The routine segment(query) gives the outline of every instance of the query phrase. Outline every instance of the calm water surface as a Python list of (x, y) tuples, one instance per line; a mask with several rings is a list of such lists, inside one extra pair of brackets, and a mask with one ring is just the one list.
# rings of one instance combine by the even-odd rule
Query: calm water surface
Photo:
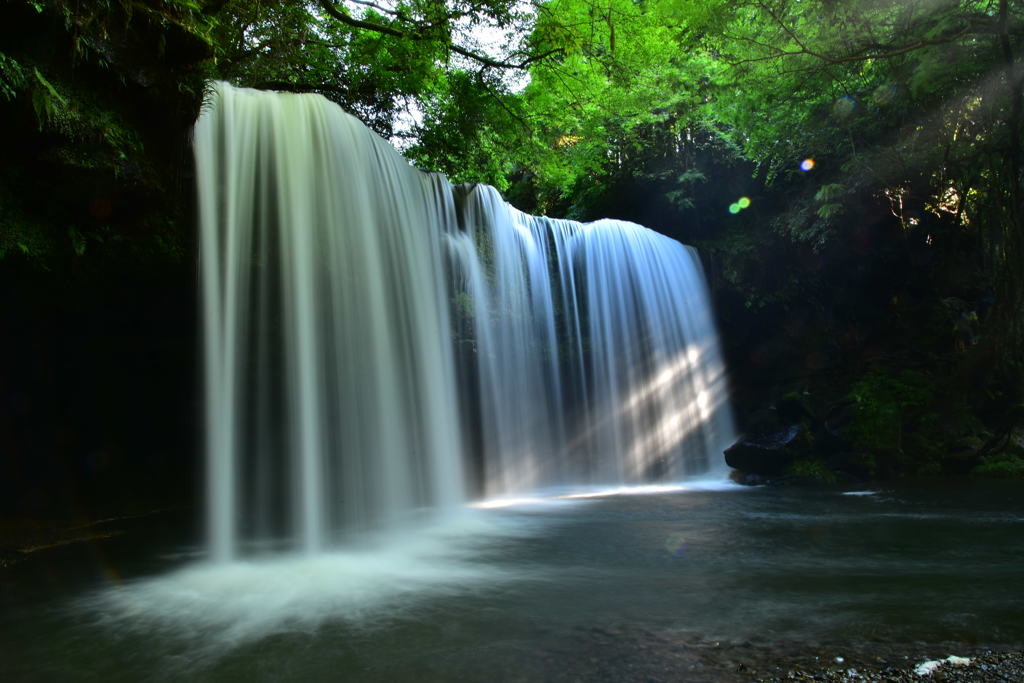
[[(379, 547), (320, 558), (301, 558), (215, 569), (201, 564), (196, 546), (168, 547), (169, 531), (39, 555), (0, 576), (0, 680), (360, 680), (561, 680), (599, 670), (613, 671), (608, 678), (630, 677), (615, 668), (655, 642), (905, 642), (1024, 643), (1024, 502), (1020, 485), (882, 488), (864, 492), (782, 489), (693, 490), (643, 495), (620, 495), (477, 511), (440, 531), (421, 531)], [(662, 647), (648, 656), (665, 658), (672, 654)]]

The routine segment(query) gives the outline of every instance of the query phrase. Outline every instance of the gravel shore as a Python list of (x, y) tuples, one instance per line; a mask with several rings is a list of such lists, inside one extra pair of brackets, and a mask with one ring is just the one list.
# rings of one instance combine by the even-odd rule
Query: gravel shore
[[(834, 661), (820, 668), (795, 666), (769, 676), (756, 676), (752, 679), (758, 683), (779, 683), (783, 681), (819, 681), (831, 683), (887, 683), (891, 682), (982, 683), (1024, 683), (1024, 652), (988, 652), (961, 659), (950, 662), (947, 658), (917, 661), (907, 665), (872, 667), (847, 666), (845, 661)], [(935, 666), (922, 666), (926, 662), (933, 662)]]
[[(588, 628), (550, 638), (548, 647), (529, 658), (519, 659), (503, 682), (543, 680), (555, 683), (777, 683), (792, 681), (816, 681), (832, 683), (912, 682), (919, 683), (1024, 683), (1024, 654), (1019, 643), (987, 644), (870, 641), (846, 642), (813, 642), (782, 640), (771, 642), (738, 642), (714, 641), (678, 633), (651, 631), (612, 626)], [(922, 663), (946, 660), (950, 655), (970, 662), (955, 664), (946, 661), (936, 665), (927, 675), (919, 673)]]

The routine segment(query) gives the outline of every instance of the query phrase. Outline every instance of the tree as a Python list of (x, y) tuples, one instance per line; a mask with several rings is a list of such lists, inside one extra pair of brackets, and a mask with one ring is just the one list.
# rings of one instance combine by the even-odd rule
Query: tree
[(324, 0), (281, 3), (228, 0), (218, 15), (217, 43), (219, 47), (218, 75), (239, 84), (272, 89), (320, 93), (352, 112), (386, 138), (412, 137), (408, 130), (421, 104), (441, 98), (465, 95), (471, 99), (484, 95), (501, 99), (508, 92), (497, 72), (524, 70), (549, 55), (524, 53), (512, 39), (501, 50), (486, 50), (475, 36), (483, 29), (512, 36), (522, 33), (530, 15), (510, 0), (452, 1), (425, 0), (378, 4), (363, 0), (340, 3)]
[(767, 179), (799, 177), (798, 163), (807, 157), (817, 161), (817, 177), (777, 224), (795, 238), (821, 243), (842, 238), (841, 229), (865, 197), (883, 198), (910, 237), (940, 248), (940, 239), (956, 243), (967, 233), (982, 243), (997, 288), (992, 342), (1019, 360), (1024, 338), (1024, 307), (1021, 213), (1022, 43), (1024, 39), (1024, 11), (1005, 0), (946, 0), (936, 3), (884, 0), (852, 3), (762, 0), (735, 3), (736, 17), (703, 42), (717, 57), (712, 63), (716, 94), (707, 104), (708, 117), (757, 164)]

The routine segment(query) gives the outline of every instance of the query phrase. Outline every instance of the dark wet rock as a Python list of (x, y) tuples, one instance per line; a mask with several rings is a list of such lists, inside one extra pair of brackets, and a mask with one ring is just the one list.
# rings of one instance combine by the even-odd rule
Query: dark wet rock
[(0, 569), (7, 568), (19, 563), (25, 558), (25, 554), (16, 550), (0, 550)]
[(768, 407), (753, 413), (746, 422), (747, 426), (744, 436), (725, 452), (726, 463), (735, 470), (732, 479), (744, 485), (780, 483), (784, 481), (830, 483), (867, 479), (872, 473), (846, 434), (855, 416), (855, 406), (848, 399), (833, 403), (819, 401), (807, 391), (800, 394), (791, 392)]
[(783, 475), (798, 456), (798, 442), (802, 427), (802, 424), (794, 424), (766, 433), (746, 436), (742, 438), (724, 452), (726, 463), (731, 467), (745, 474), (770, 477)]
[(845, 401), (829, 407), (826, 412), (824, 418), (821, 422), (821, 436), (827, 435), (839, 440), (845, 440), (844, 433), (846, 429), (852, 422), (856, 413), (856, 406), (851, 402)]
[(753, 473), (742, 472), (738, 470), (734, 470), (731, 477), (734, 482), (746, 486), (761, 486), (773, 483), (774, 479)]

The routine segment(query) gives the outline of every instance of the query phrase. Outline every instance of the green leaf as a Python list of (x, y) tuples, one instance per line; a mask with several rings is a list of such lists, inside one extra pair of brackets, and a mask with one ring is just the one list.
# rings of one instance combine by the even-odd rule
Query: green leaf
[(66, 107), (67, 105), (67, 100), (63, 97), (60, 94), (50, 82), (39, 72), (38, 68), (33, 68), (37, 81), (46, 88), (49, 93), (61, 106)]
[(826, 220), (841, 214), (843, 213), (844, 208), (843, 204), (833, 203), (823, 205), (817, 209), (816, 214), (819, 217)]
[(821, 186), (815, 195), (815, 199), (820, 202), (828, 202), (836, 200), (845, 191), (845, 187), (843, 185), (836, 183), (831, 183)]
[(68, 227), (68, 235), (72, 245), (72, 247), (76, 255), (80, 256), (84, 255), (86, 248), (86, 239), (76, 227)]

